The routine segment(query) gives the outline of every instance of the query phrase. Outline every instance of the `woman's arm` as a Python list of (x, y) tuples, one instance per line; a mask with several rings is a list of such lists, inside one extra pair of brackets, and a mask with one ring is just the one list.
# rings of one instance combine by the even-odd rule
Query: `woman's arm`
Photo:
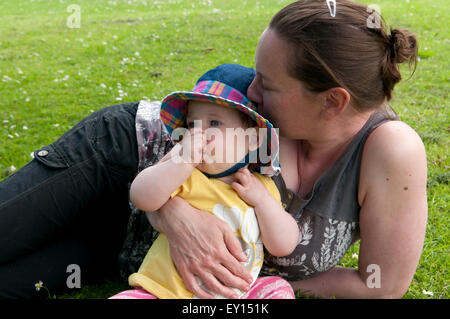
[(416, 133), (403, 122), (389, 122), (376, 129), (367, 140), (363, 155), (360, 180), (359, 201), (361, 206), (360, 217), (360, 227), (361, 237), (359, 257), (359, 270), (337, 267), (315, 278), (293, 283), (293, 287), (317, 296), (328, 298), (333, 296), (339, 298), (401, 298), (409, 287), (419, 261), (423, 245), (426, 227), (427, 213), (426, 182), (427, 171), (425, 150), (422, 142)]
[(234, 175), (237, 181), (231, 184), (232, 186), (243, 200), (248, 204), (254, 207), (257, 218), (261, 234), (261, 238), (266, 249), (274, 256), (287, 256), (294, 250), (298, 242), (299, 236), (299, 229), (297, 223), (293, 217), (283, 209), (279, 202), (272, 196), (262, 182), (256, 177), (246, 168), (240, 170)]
[(168, 239), (172, 258), (188, 289), (201, 298), (214, 298), (211, 294), (200, 287), (195, 277), (199, 278), (210, 290), (229, 298), (238, 297), (230, 287), (238, 288), (245, 291), (249, 289), (253, 279), (251, 275), (240, 262), (246, 261), (246, 257), (242, 250), (240, 243), (227, 223), (206, 212), (199, 211), (191, 206), (182, 198), (175, 196), (164, 204), (157, 213), (147, 213), (147, 217), (154, 228), (164, 233)]

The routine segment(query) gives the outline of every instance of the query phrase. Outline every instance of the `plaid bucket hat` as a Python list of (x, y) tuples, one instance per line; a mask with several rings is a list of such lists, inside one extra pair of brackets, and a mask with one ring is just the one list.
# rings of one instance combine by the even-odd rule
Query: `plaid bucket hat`
[(256, 105), (247, 98), (246, 93), (249, 86), (256, 74), (254, 69), (235, 64), (222, 64), (208, 71), (199, 78), (192, 91), (178, 91), (170, 93), (162, 100), (161, 105), (160, 117), (170, 135), (175, 128), (185, 127), (188, 108), (188, 102), (192, 100), (196, 101), (212, 103), (226, 107), (230, 107), (244, 113), (256, 122), (257, 127), (266, 129), (266, 136), (267, 153), (270, 157), (270, 161), (262, 164), (259, 168), (260, 174), (273, 175), (278, 174), (280, 170), (278, 161), (279, 145), (279, 141), (277, 132), (271, 123), (257, 112)]

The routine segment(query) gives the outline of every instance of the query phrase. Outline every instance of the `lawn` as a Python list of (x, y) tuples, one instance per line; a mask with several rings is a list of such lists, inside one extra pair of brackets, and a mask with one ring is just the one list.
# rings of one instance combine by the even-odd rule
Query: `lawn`
[[(32, 151), (52, 142), (79, 121), (94, 111), (109, 105), (143, 99), (158, 100), (173, 90), (191, 89), (197, 78), (208, 69), (225, 62), (253, 66), (255, 49), (258, 38), (274, 13), (291, 1), (194, 0), (146, 0), (112, 1), (96, 0), (60, 1), (17, 0), (0, 2), (0, 154), (0, 181), (31, 160)], [(411, 286), (404, 298), (448, 298), (449, 274), (449, 136), (450, 126), (448, 101), (450, 60), (448, 22), (449, 16), (448, 0), (415, 0), (379, 1), (360, 1), (379, 5), (383, 15), (392, 26), (407, 28), (419, 37), (420, 61), (413, 77), (397, 86), (392, 105), (404, 121), (416, 130), (423, 140), (427, 149), (429, 217), (423, 253)], [(104, 298), (126, 288), (124, 283), (109, 282), (99, 285), (85, 287), (58, 298)], [(340, 263), (348, 267), (357, 267), (359, 244), (355, 244)], [(74, 2), (79, 10), (80, 21), (76, 20), (77, 11), (69, 10)], [(404, 79), (409, 77), (408, 68), (403, 68)]]

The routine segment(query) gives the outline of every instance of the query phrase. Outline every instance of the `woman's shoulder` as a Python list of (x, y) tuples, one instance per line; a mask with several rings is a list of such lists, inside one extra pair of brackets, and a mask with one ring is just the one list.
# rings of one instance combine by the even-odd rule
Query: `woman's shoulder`
[(405, 123), (401, 121), (388, 121), (376, 128), (369, 136), (366, 141), (361, 161), (360, 182), (359, 193), (358, 198), (362, 201), (367, 191), (372, 188), (381, 185), (386, 179), (388, 175), (395, 176), (407, 171), (414, 171), (421, 175), (426, 174), (426, 156), (425, 147), (420, 137), (415, 130)]
[(398, 156), (402, 156), (417, 152), (420, 152), (424, 150), (424, 145), (418, 133), (407, 124), (401, 121), (387, 121), (375, 129), (369, 136), (366, 141), (364, 149), (364, 153), (372, 156), (366, 156), (366, 160), (370, 161), (374, 159), (383, 159), (387, 160)]

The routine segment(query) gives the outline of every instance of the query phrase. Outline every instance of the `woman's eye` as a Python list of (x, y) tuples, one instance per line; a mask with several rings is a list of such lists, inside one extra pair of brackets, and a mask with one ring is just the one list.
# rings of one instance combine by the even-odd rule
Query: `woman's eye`
[(271, 90), (270, 89), (269, 87), (268, 89), (267, 83), (265, 86), (262, 80), (261, 85), (261, 89), (265, 91)]
[(272, 87), (272, 83), (266, 83), (268, 82), (263, 80), (265, 79), (262, 79), (260, 83), (261, 83), (261, 89), (264, 91), (271, 91), (276, 90)]
[(220, 122), (216, 120), (211, 120), (210, 122), (210, 126), (214, 127), (216, 126), (220, 126), (221, 122)]
[(265, 88), (263, 80), (262, 81), (261, 79), (260, 84), (261, 89), (264, 89)]

